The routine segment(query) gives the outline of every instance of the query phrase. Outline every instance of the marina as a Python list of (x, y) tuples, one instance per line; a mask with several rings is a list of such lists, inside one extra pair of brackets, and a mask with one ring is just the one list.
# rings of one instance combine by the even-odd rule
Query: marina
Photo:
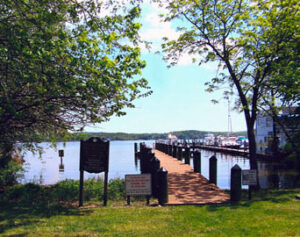
[[(25, 183), (32, 182), (45, 185), (54, 184), (60, 181), (68, 179), (79, 180), (79, 160), (80, 142), (67, 142), (64, 144), (59, 142), (56, 149), (49, 147), (51, 143), (41, 143), (40, 145), (45, 149), (41, 156), (27, 152), (24, 157), (25, 161), (23, 167), (25, 171), (19, 179), (20, 183)], [(124, 178), (126, 174), (140, 174), (140, 161), (134, 158), (134, 143), (138, 143), (145, 142), (148, 146), (153, 147), (154, 140), (139, 140), (133, 141), (110, 141), (110, 155), (108, 176), (109, 180), (113, 179)], [(207, 149), (202, 149), (198, 147), (201, 153), (202, 164), (201, 169), (201, 173), (205, 178), (209, 178), (209, 158), (214, 155), (217, 157), (217, 186), (223, 189), (229, 189), (230, 185), (230, 170), (236, 163), (243, 169), (249, 169), (249, 158), (239, 155), (232, 155), (228, 153), (211, 151)], [(277, 186), (282, 187), (293, 186), (297, 179), (295, 172), (279, 167), (277, 163), (261, 160), (258, 163), (260, 184), (262, 188), (274, 187)], [(98, 178), (103, 179), (103, 173), (96, 174), (85, 172), (85, 179)], [(58, 152), (59, 149), (64, 149), (64, 156), (61, 161)], [(191, 157), (190, 166), (193, 167), (193, 158)], [(273, 179), (276, 181), (274, 185)], [(243, 188), (247, 188), (245, 185)]]

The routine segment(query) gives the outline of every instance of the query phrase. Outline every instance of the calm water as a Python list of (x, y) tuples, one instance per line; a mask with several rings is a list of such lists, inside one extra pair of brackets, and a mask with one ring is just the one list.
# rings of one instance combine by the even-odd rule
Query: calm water
[[(40, 159), (39, 155), (34, 155), (29, 152), (25, 155), (25, 161), (24, 166), (25, 170), (24, 177), (19, 181), (23, 183), (30, 182), (34, 182), (42, 184), (53, 184), (65, 179), (70, 179), (79, 180), (79, 158), (80, 142), (67, 142), (65, 146), (61, 143), (57, 143), (57, 149), (49, 148), (50, 143), (42, 143), (41, 146), (45, 148), (44, 152)], [(120, 178), (124, 178), (125, 174), (136, 174), (140, 173), (139, 162), (134, 160), (134, 142), (143, 142), (141, 141), (110, 141), (109, 179)], [(276, 186), (285, 187), (294, 183), (296, 178), (300, 178), (292, 172), (292, 174), (285, 171), (281, 171), (278, 166), (267, 163), (259, 162), (259, 180), (262, 188), (266, 188)], [(230, 172), (232, 167), (237, 164), (243, 169), (249, 169), (249, 160), (242, 157), (226, 155), (217, 153), (217, 185), (223, 189), (230, 189)], [(209, 151), (201, 150), (202, 158), (201, 172), (204, 177), (209, 178), (209, 159), (214, 153)], [(92, 174), (85, 172), (83, 177), (86, 179), (96, 177), (103, 177), (103, 173), (99, 174)], [(58, 149), (64, 149), (64, 157), (61, 161), (58, 154)], [(147, 145), (152, 146), (155, 141), (145, 141)], [(247, 186), (242, 187), (247, 189)], [(193, 163), (191, 159), (191, 166)]]
[[(79, 168), (80, 146), (80, 142), (67, 142), (66, 144), (60, 143), (57, 144), (57, 149), (49, 148), (50, 143), (41, 143), (40, 145), (44, 148), (44, 152), (41, 157), (37, 154), (35, 155), (29, 152), (24, 156), (25, 162), (24, 166), (25, 170), (24, 177), (19, 181), (23, 183), (30, 182), (34, 182), (42, 184), (53, 184), (65, 179), (70, 179), (79, 180)], [(109, 174), (109, 179), (120, 178), (124, 178), (126, 174), (136, 174), (140, 173), (139, 164), (136, 164), (134, 158), (134, 142), (144, 142), (142, 141), (110, 141), (110, 147)], [(102, 177), (104, 173), (95, 174), (84, 172), (84, 179)], [(64, 159), (61, 161), (58, 155), (58, 149), (64, 149)], [(154, 141), (145, 141), (147, 145), (152, 146)]]
[[(204, 177), (209, 178), (209, 158), (214, 155), (217, 157), (217, 186), (223, 189), (230, 189), (230, 178), (231, 168), (237, 164), (239, 165), (242, 170), (250, 169), (249, 159), (243, 157), (237, 156), (233, 156), (225, 154), (210, 152), (212, 151), (201, 150), (202, 163), (202, 167), (201, 172)], [(268, 162), (262, 161), (258, 161), (258, 171), (259, 181), (261, 188), (273, 188), (277, 187), (288, 188), (292, 188), (300, 185), (300, 174), (295, 171), (288, 170), (280, 168), (279, 164), (275, 163)], [(248, 188), (248, 186), (243, 186), (244, 190)], [(192, 159), (191, 162), (192, 165)]]

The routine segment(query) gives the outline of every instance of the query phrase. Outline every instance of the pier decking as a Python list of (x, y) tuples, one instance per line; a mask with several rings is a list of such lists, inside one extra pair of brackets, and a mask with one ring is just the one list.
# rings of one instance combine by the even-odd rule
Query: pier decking
[(224, 192), (215, 185), (211, 183), (199, 173), (195, 173), (192, 167), (164, 153), (157, 150), (154, 150), (156, 158), (160, 160), (160, 165), (165, 168), (168, 172), (168, 194), (169, 200), (167, 205), (197, 205), (206, 204), (221, 203), (228, 202), (230, 199), (229, 195)]

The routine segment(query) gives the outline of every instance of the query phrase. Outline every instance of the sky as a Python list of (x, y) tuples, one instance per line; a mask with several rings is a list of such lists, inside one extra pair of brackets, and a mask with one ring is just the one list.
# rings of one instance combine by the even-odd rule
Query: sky
[[(157, 54), (154, 52), (159, 51), (163, 36), (167, 36), (171, 39), (175, 39), (178, 35), (175, 24), (170, 22), (166, 23), (161, 22), (159, 18), (161, 11), (157, 6), (148, 3), (143, 5), (142, 10), (142, 16), (140, 20), (143, 26), (140, 31), (141, 38), (153, 43), (151, 51), (142, 48), (142, 57), (146, 62), (147, 66), (142, 72), (142, 76), (147, 79), (152, 90), (153, 94), (145, 98), (138, 99), (134, 102), (135, 108), (125, 109), (126, 115), (121, 117), (113, 117), (107, 122), (87, 127), (84, 131), (95, 132), (115, 132), (138, 133), (168, 133), (174, 131), (192, 130), (211, 131), (228, 131), (228, 101), (222, 98), (222, 90), (209, 93), (205, 91), (206, 87), (204, 84), (216, 75), (216, 65), (212, 63), (201, 65), (193, 64), (191, 59), (188, 55), (184, 55), (179, 61), (178, 65), (168, 68), (162, 54)], [(244, 115), (231, 110), (230, 114), (233, 131), (245, 131), (246, 127)], [(219, 100), (219, 104), (212, 104), (211, 99)]]

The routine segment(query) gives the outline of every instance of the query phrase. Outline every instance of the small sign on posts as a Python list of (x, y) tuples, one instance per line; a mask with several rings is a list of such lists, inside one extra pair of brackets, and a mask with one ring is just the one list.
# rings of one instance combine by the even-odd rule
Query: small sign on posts
[(242, 174), (241, 172), (242, 178), (242, 184), (245, 185), (249, 185), (248, 192), (248, 199), (251, 200), (251, 186), (253, 186), (257, 185), (257, 170), (242, 170)]
[(130, 205), (130, 196), (146, 196), (147, 198), (147, 205), (149, 205), (149, 200), (152, 193), (151, 186), (151, 174), (140, 174), (138, 175), (125, 175), (125, 190), (127, 197), (127, 204)]
[(242, 170), (242, 184), (245, 185), (257, 185), (257, 171), (255, 170)]
[(107, 202), (107, 191), (109, 160), (109, 141), (104, 141), (98, 137), (92, 137), (85, 141), (81, 140), (80, 147), (80, 179), (79, 202), (79, 206), (82, 206), (83, 200), (82, 202), (83, 192), (83, 187), (84, 171), (91, 173), (98, 173), (105, 172), (104, 185), (104, 201), (103, 205), (106, 206)]
[(59, 150), (58, 153), (59, 153), (59, 157), (63, 157), (64, 155), (64, 150)]

